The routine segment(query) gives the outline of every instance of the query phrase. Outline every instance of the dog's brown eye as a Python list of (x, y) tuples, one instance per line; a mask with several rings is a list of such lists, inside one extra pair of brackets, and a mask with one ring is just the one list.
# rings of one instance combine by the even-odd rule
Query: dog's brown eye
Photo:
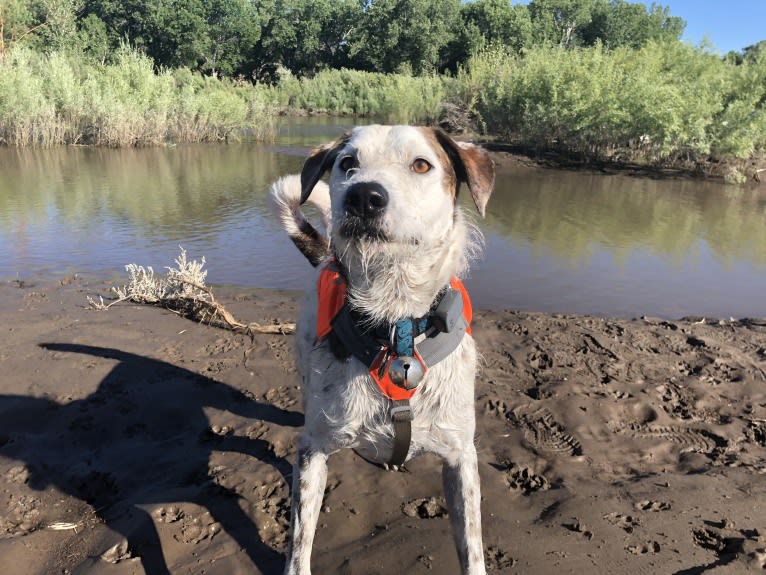
[(340, 160), (339, 166), (342, 171), (347, 172), (355, 167), (355, 159), (351, 156), (345, 156)]
[(431, 170), (433, 166), (426, 160), (421, 158), (417, 158), (419, 159), (414, 160), (411, 166), (412, 171), (418, 174), (424, 174)]

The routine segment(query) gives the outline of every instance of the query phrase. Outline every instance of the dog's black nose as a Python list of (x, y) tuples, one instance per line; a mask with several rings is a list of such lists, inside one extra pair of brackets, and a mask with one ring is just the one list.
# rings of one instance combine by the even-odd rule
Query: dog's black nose
[(362, 218), (370, 218), (381, 215), (388, 204), (389, 198), (388, 193), (383, 186), (375, 182), (359, 182), (352, 185), (347, 191), (344, 201), (344, 209), (348, 214)]

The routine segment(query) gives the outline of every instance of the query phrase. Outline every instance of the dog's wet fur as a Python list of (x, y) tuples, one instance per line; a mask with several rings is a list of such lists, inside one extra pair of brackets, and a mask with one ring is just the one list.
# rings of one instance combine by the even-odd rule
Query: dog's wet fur
[[(481, 234), (467, 222), (458, 200), (461, 184), (466, 184), (479, 214), (483, 215), (494, 184), (494, 165), (486, 150), (476, 145), (457, 142), (439, 129), (405, 126), (372, 126), (358, 127), (336, 141), (316, 149), (306, 161), (300, 176), (287, 176), (272, 184), (271, 194), (285, 228), (298, 249), (320, 270), (331, 257), (347, 279), (347, 304), (373, 324), (391, 324), (402, 318), (425, 316), (441, 289), (455, 276), (465, 276), (471, 259), (481, 250)], [(290, 544), (285, 573), (291, 575), (309, 575), (311, 550), (326, 481), (328, 456), (344, 448), (352, 448), (369, 461), (385, 463), (392, 453), (394, 433), (390, 415), (391, 400), (381, 394), (364, 364), (353, 358), (342, 362), (331, 350), (327, 340), (316, 339), (317, 292), (315, 279), (307, 290), (296, 334), (298, 365), (303, 378), (305, 423), (294, 468)], [(485, 574), (482, 545), (479, 478), (475, 446), (474, 385), (477, 354), (472, 336), (466, 335), (456, 349), (445, 359), (429, 369), (410, 402), (414, 414), (408, 459), (428, 451), (442, 457), (444, 486), (462, 574)], [(321, 234), (305, 217), (300, 206), (308, 200), (316, 205), (327, 233)], [(329, 187), (320, 179), (329, 172)]]

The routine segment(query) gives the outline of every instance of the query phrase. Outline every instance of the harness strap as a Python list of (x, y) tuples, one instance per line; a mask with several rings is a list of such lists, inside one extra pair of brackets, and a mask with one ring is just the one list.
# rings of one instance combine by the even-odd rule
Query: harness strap
[(411, 439), (411, 423), (413, 419), (412, 410), (408, 400), (393, 400), (390, 412), (394, 429), (394, 442), (391, 456), (389, 460), (389, 465), (397, 467), (402, 465), (406, 459), (409, 450)]
[(441, 292), (428, 316), (421, 318), (404, 318), (395, 324), (396, 341), (387, 341), (374, 332), (363, 329), (346, 303), (346, 281), (333, 261), (321, 271), (318, 284), (319, 307), (317, 317), (317, 338), (321, 339), (333, 335), (338, 342), (344, 352), (341, 357), (334, 348), (333, 352), (342, 360), (352, 355), (364, 364), (380, 390), (391, 402), (390, 414), (394, 432), (394, 441), (389, 465), (398, 467), (404, 463), (409, 452), (413, 414), (409, 401), (418, 387), (406, 388), (391, 381), (388, 367), (392, 358), (410, 356), (420, 361), (424, 371), (448, 357), (459, 345), (466, 333), (471, 334), (472, 309), (470, 299), (461, 280), (452, 278), (449, 287)]
[(448, 357), (458, 346), (466, 333), (469, 333), (469, 327), (464, 317), (460, 316), (452, 330), (448, 332), (441, 331), (434, 337), (429, 337), (424, 339), (416, 344), (416, 348), (423, 360), (426, 366), (430, 367), (437, 364)]

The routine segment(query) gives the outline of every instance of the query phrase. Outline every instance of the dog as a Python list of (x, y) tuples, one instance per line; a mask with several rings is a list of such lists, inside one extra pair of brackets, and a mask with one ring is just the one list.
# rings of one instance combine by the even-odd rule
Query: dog
[[(488, 153), (477, 145), (458, 142), (437, 128), (374, 125), (355, 128), (334, 142), (313, 150), (299, 175), (283, 177), (272, 185), (270, 195), (290, 239), (318, 270), (306, 295), (296, 330), (297, 363), (302, 377), (305, 425), (299, 440), (293, 477), (290, 540), (285, 571), (286, 575), (309, 575), (311, 551), (326, 482), (328, 456), (349, 447), (369, 461), (395, 468), (425, 451), (437, 454), (443, 461), (443, 482), (462, 574), (485, 574), (481, 527), (480, 484), (475, 444), (474, 383), (478, 355), (470, 331), (471, 303), (459, 278), (465, 275), (473, 258), (481, 251), (482, 239), (476, 227), (468, 223), (458, 201), (461, 184), (465, 183), (482, 218), (494, 186), (495, 166)], [(311, 224), (300, 208), (309, 200), (315, 205), (326, 229), (324, 234)], [(329, 186), (320, 179), (329, 171)]]

